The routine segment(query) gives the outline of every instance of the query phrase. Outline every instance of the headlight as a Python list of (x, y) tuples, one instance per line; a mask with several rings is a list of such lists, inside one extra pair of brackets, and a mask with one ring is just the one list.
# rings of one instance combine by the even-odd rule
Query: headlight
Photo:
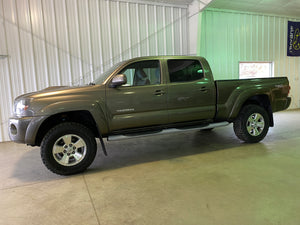
[(20, 100), (17, 100), (14, 105), (14, 114), (18, 116), (26, 116), (28, 113), (27, 112), (29, 108), (29, 104), (31, 100), (32, 99), (24, 99)]

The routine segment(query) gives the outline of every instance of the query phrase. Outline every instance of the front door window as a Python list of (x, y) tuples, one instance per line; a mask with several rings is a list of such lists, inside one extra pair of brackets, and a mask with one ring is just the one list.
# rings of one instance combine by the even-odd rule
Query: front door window
[(125, 74), (127, 78), (127, 84), (124, 85), (127, 86), (140, 86), (149, 85), (160, 84), (161, 76), (159, 62), (158, 60), (148, 60), (150, 61), (145, 61), (133, 63), (126, 67), (119, 73), (124, 74)]

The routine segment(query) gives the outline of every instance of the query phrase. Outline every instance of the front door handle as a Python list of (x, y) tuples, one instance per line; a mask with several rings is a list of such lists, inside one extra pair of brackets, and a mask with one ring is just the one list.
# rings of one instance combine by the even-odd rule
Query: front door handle
[(165, 91), (161, 90), (156, 90), (154, 93), (154, 95), (159, 96), (166, 94), (165, 93)]

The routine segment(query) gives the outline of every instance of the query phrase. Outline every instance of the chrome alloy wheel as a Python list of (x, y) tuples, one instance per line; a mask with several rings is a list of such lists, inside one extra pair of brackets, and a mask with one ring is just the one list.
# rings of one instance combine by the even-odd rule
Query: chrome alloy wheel
[(87, 146), (85, 142), (80, 136), (73, 134), (68, 134), (61, 137), (56, 140), (53, 146), (52, 151), (53, 156), (57, 163), (58, 163), (64, 166), (72, 166), (76, 165), (82, 161), (85, 157), (87, 150)]
[(259, 113), (254, 113), (250, 115), (247, 121), (246, 125), (248, 133), (253, 136), (259, 136), (263, 131), (265, 126), (265, 122), (263, 116)]

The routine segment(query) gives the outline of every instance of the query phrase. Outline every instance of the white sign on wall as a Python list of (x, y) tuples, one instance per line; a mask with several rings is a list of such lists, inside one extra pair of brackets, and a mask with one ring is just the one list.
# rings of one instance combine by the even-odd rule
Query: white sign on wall
[(241, 79), (258, 78), (262, 78), (273, 77), (274, 72), (273, 67), (273, 62), (239, 62), (239, 78)]

